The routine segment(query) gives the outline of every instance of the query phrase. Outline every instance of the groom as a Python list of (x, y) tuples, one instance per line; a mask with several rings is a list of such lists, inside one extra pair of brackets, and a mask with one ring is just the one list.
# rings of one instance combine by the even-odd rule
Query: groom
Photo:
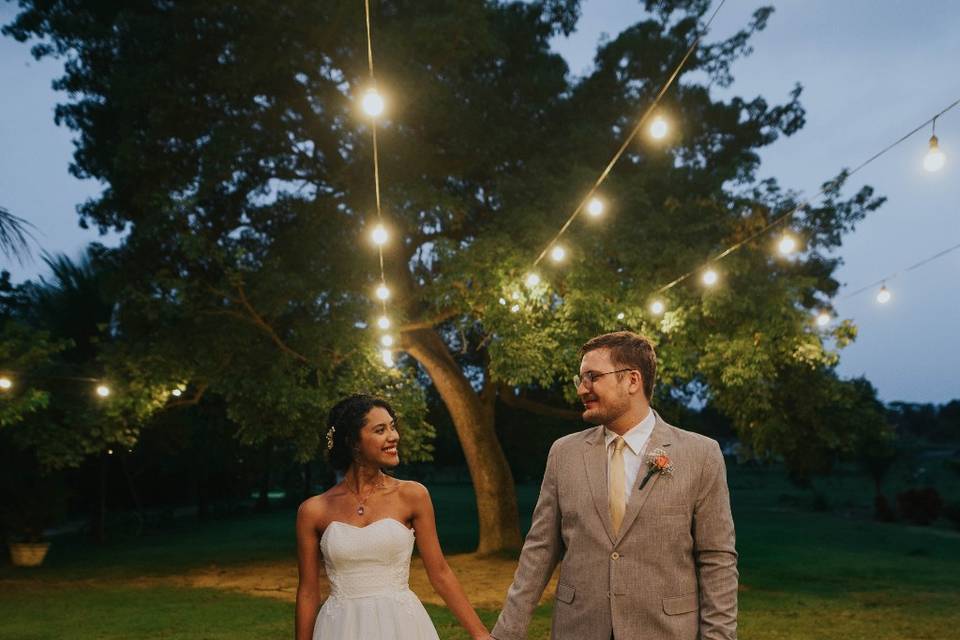
[(561, 566), (556, 595), (551, 637), (555, 640), (732, 640), (736, 638), (738, 570), (734, 531), (723, 457), (716, 441), (670, 426), (650, 406), (656, 371), (656, 357), (650, 341), (632, 332), (616, 332), (595, 337), (582, 346), (580, 372), (574, 381), (585, 410), (582, 417), (597, 426), (558, 439), (550, 449), (541, 491), (508, 597), (491, 637), (497, 640), (525, 640), (532, 613), (558, 562)]

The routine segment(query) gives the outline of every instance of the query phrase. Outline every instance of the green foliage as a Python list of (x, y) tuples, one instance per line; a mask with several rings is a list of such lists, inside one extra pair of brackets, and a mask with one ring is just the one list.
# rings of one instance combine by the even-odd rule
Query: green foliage
[[(804, 126), (799, 86), (775, 106), (762, 97), (715, 99), (709, 84), (730, 85), (735, 61), (750, 52), (749, 39), (771, 19), (771, 8), (758, 8), (749, 24), (726, 40), (703, 42), (663, 104), (677, 126), (663, 146), (642, 139), (630, 147), (603, 187), (609, 211), (601, 222), (576, 221), (565, 240), (570, 260), (563, 268), (542, 265), (543, 284), (529, 291), (521, 282), (532, 261), (586, 190), (701, 27), (709, 4), (701, 0), (647, 2), (649, 16), (599, 47), (592, 72), (576, 78), (549, 46), (552, 35), (572, 30), (579, 12), (578, 2), (396, 2), (377, 3), (373, 17), (378, 84), (389, 97), (389, 116), (379, 130), (385, 213), (393, 239), (385, 254), (394, 323), (401, 327), (436, 326), (472, 382), (548, 388), (574, 372), (577, 348), (587, 337), (623, 325), (649, 334), (659, 346), (663, 386), (679, 396), (705, 395), (731, 416), (740, 435), (758, 451), (780, 453), (806, 473), (823, 469), (832, 451), (850, 449), (848, 427), (834, 413), (866, 422), (855, 383), (840, 383), (832, 371), (839, 349), (856, 335), (848, 322), (821, 333), (811, 323), (812, 312), (829, 306), (841, 237), (884, 201), (867, 186), (844, 199), (845, 172), (828, 182), (824, 201), (799, 211), (790, 226), (804, 239), (805, 253), (792, 261), (771, 258), (766, 246), (748, 245), (722, 263), (722, 285), (708, 294), (688, 282), (667, 291), (662, 319), (647, 312), (655, 289), (797, 206), (797, 195), (757, 176), (760, 149)], [(247, 442), (282, 436), (296, 442), (304, 459), (315, 453), (325, 408), (353, 389), (381, 392), (403, 381), (404, 417), (413, 451), (426, 456), (423, 399), (413, 391), (417, 373), (405, 358), (396, 373), (378, 366), (369, 324), (379, 310), (369, 297), (379, 268), (364, 236), (374, 221), (370, 131), (356, 113), (355, 98), (368, 81), (361, 3), (292, 1), (283, 3), (114, 2), (108, 6), (29, 2), (5, 32), (21, 40), (38, 37), (34, 55), (70, 57), (58, 87), (70, 91), (56, 118), (79, 134), (73, 173), (102, 181), (108, 188), (81, 208), (82, 223), (128, 231), (117, 259), (125, 279), (118, 320), (129, 341), (121, 361), (139, 363), (144, 379), (174, 378), (226, 398)], [(808, 392), (817, 411), (803, 409)]]
[(0, 358), (3, 368), (0, 373), (9, 377), (13, 385), (10, 390), (0, 391), (0, 429), (13, 426), (21, 422), (31, 415), (46, 408), (50, 401), (50, 394), (42, 389), (29, 386), (30, 378), (21, 374), (34, 373), (49, 367), (53, 357), (67, 347), (68, 342), (52, 340), (47, 332), (32, 329), (22, 322), (8, 318), (0, 320)]

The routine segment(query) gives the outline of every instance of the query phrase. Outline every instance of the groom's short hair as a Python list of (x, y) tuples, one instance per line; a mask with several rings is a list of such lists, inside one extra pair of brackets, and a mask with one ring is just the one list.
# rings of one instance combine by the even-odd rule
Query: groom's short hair
[(647, 401), (651, 401), (653, 392), (656, 374), (656, 355), (652, 344), (645, 336), (629, 331), (618, 331), (597, 336), (586, 342), (580, 349), (580, 359), (588, 352), (604, 348), (609, 349), (612, 360), (617, 367), (636, 369), (641, 373), (644, 391)]

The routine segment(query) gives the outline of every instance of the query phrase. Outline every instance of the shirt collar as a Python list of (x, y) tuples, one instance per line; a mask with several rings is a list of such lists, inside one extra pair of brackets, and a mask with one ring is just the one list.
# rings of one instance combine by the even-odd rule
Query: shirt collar
[[(656, 420), (655, 414), (652, 408), (650, 408), (646, 417), (626, 432), (623, 436), (627, 446), (635, 455), (639, 455), (643, 447), (650, 436), (654, 427)], [(617, 434), (604, 427), (605, 445), (608, 449), (610, 444), (617, 436)]]

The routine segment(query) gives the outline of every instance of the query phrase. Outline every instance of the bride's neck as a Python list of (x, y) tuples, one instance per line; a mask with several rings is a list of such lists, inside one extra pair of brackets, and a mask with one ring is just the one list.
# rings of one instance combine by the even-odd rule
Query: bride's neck
[(383, 475), (379, 467), (354, 463), (348, 469), (345, 475), (345, 479), (353, 490), (360, 492), (378, 485), (383, 482)]

